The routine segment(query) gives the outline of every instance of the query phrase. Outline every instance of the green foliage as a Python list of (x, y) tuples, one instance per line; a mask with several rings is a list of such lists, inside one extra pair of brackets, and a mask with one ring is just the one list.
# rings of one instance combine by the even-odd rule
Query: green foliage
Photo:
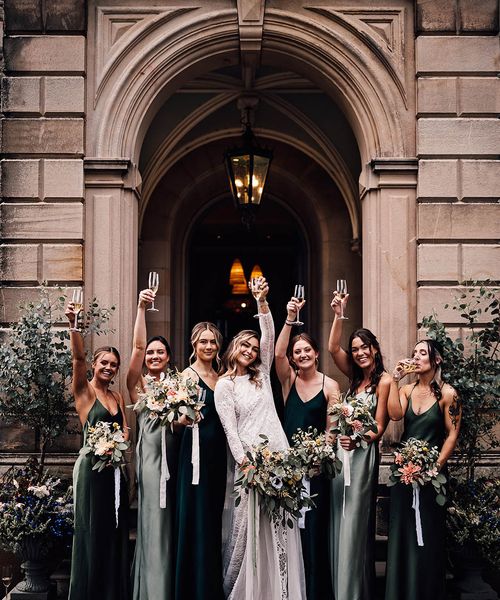
[[(66, 298), (63, 294), (51, 302), (48, 288), (42, 288), (39, 299), (21, 306), (21, 315), (18, 321), (12, 325), (12, 332), (7, 342), (0, 345), (0, 415), (7, 424), (20, 423), (36, 431), (38, 435), (42, 468), (45, 453), (56, 438), (67, 430), (68, 418), (73, 403), (69, 388), (72, 369), (71, 358), (68, 346), (69, 336), (67, 329), (57, 328), (64, 310)], [(114, 307), (110, 309), (101, 309), (96, 300), (92, 298), (82, 320), (86, 325), (83, 335), (107, 333), (103, 326), (109, 318)]]
[[(498, 289), (476, 285), (469, 283), (461, 294), (450, 307), (465, 321), (466, 336), (462, 339), (452, 340), (442, 323), (438, 321), (435, 315), (423, 318), (423, 326), (427, 329), (428, 337), (439, 342), (443, 350), (443, 379), (455, 388), (459, 396), (462, 409), (462, 420), (460, 433), (455, 455), (458, 460), (458, 469), (465, 469), (465, 478), (469, 481), (474, 481), (476, 465), (484, 451), (498, 448), (500, 444), (495, 429), (500, 420), (499, 406), (500, 388), (500, 363), (499, 359), (500, 323)], [(488, 315), (489, 323), (478, 323), (480, 315)]]

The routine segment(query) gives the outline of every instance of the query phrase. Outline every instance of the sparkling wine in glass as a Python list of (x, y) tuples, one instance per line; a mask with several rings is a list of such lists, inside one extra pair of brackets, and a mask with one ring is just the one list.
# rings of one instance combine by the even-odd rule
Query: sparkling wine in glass
[(83, 307), (83, 291), (80, 289), (74, 289), (73, 291), (72, 302), (74, 306), (75, 320), (75, 324), (74, 331), (82, 331), (78, 327), (78, 314), (82, 311)]
[[(155, 294), (157, 293), (159, 286), (159, 275), (158, 273), (153, 271), (154, 272), (149, 272), (148, 285), (149, 289)], [(157, 310), (154, 305), (154, 301), (153, 299), (152, 306), (148, 309), (146, 310), (151, 311), (153, 311), (158, 312), (158, 308)]]
[(6, 600), (8, 600), (9, 596), (8, 591), (11, 584), (13, 575), (12, 572), (12, 566), (10, 565), (6, 565), (2, 566), (2, 582), (5, 588), (5, 596)]
[(342, 301), (345, 297), (347, 294), (347, 281), (344, 279), (339, 279), (341, 280), (337, 280), (337, 286), (336, 290), (340, 297), (341, 301), (341, 313), (339, 319), (346, 320), (348, 320), (348, 317), (345, 317), (343, 311), (343, 305)]
[[(304, 285), (300, 284), (296, 284), (294, 290), (294, 296), (300, 303), (304, 301), (305, 299), (305, 290)], [(299, 320), (299, 315), (300, 309), (298, 309), (297, 312), (296, 320), (295, 321), (295, 325), (304, 325), (304, 323)]]
[[(250, 290), (255, 300), (258, 301), (258, 300), (260, 293), (260, 278), (258, 277), (255, 277), (251, 278), (248, 284)], [(260, 318), (261, 315), (258, 313), (252, 316), (255, 318)]]

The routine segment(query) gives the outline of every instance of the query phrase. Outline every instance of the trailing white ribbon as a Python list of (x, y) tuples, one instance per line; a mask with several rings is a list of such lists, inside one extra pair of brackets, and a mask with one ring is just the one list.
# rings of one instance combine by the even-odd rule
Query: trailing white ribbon
[[(305, 529), (305, 519), (307, 511), (311, 510), (311, 506), (306, 506), (308, 507), (303, 507), (300, 511), (300, 516), (298, 520), (298, 524), (300, 529)], [(303, 495), (310, 496), (310, 480), (304, 476), (302, 479), (302, 485), (305, 489), (305, 494), (303, 491)]]
[(199, 436), (199, 427), (197, 422), (192, 427), (192, 451), (191, 460), (193, 472), (192, 479), (192, 485), (199, 485), (200, 467), (200, 459)]
[(114, 471), (114, 496), (115, 514), (116, 528), (118, 528), (118, 513), (120, 505), (120, 468), (115, 466)]
[(161, 459), (160, 482), (160, 508), (166, 508), (167, 500), (167, 482), (170, 478), (170, 475), (168, 467), (166, 445), (166, 427), (162, 426), (161, 429)]
[(352, 451), (343, 449), (343, 472), (344, 478), (343, 501), (343, 515), (345, 518), (345, 504), (346, 490), (345, 488), (351, 485), (351, 457)]
[(415, 516), (416, 530), (417, 540), (418, 546), (424, 546), (421, 520), (420, 509), (420, 488), (417, 486), (413, 488), (413, 500), (412, 507), (415, 511)]
[[(254, 576), (257, 572), (258, 550), (257, 539), (259, 535), (260, 523), (260, 510), (257, 492), (255, 489), (251, 489), (249, 493), (248, 506), (249, 530), (249, 540), (251, 540), (252, 548), (252, 552), (246, 554), (251, 557)], [(249, 582), (253, 587), (253, 577), (246, 577), (247, 585), (247, 589)], [(247, 595), (246, 597), (252, 598), (254, 595)]]

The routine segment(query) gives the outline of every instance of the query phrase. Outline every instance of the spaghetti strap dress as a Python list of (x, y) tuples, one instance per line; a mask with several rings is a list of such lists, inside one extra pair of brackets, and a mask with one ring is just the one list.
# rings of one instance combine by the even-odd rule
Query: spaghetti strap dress
[[(436, 494), (432, 485), (427, 485), (420, 489), (420, 511), (424, 546), (418, 546), (416, 534), (415, 512), (412, 506), (412, 487), (399, 483), (391, 488), (386, 587), (386, 600), (442, 600), (446, 597), (445, 586), (445, 562), (446, 558), (445, 529), (446, 508), (438, 505), (436, 501)], [(444, 417), (437, 400), (425, 413), (418, 415), (413, 411), (410, 393), (407, 410), (404, 419), (404, 432), (401, 441), (405, 441), (412, 437), (426, 441), (432, 446), (442, 447), (445, 437)]]
[(226, 437), (215, 407), (214, 391), (199, 377), (199, 384), (205, 392), (205, 405), (202, 409), (203, 417), (199, 424), (199, 450), (200, 465), (198, 486), (192, 484), (193, 472), (192, 459), (193, 428), (186, 427), (180, 449), (177, 495), (175, 595), (176, 600), (223, 600), (222, 531), (222, 517), (225, 499), (227, 459)]
[[(126, 483), (122, 474), (120, 484), (120, 505), (118, 515), (118, 528), (115, 517), (115, 489), (113, 468), (105, 468), (100, 472), (92, 469), (94, 463), (92, 454), (80, 455), (75, 464), (73, 474), (74, 496), (74, 529), (69, 600), (127, 600), (129, 596), (128, 525), (128, 496)], [(117, 423), (123, 427), (123, 417), (120, 408), (116, 415), (112, 415), (96, 397), (83, 428), (83, 445), (86, 444), (89, 427), (95, 426), (98, 421)]]
[[(300, 530), (305, 572), (307, 600), (330, 600), (333, 596), (330, 568), (328, 553), (328, 529), (330, 494), (330, 482), (321, 474), (312, 478), (310, 482), (310, 489), (311, 495), (315, 495), (314, 499), (315, 507), (305, 513), (305, 528)], [(292, 444), (292, 436), (299, 429), (306, 430), (310, 427), (316, 428), (319, 434), (324, 431), (326, 422), (327, 400), (324, 393), (324, 375), (323, 377), (323, 388), (312, 398), (304, 403), (299, 395), (294, 381), (286, 401), (284, 417), (284, 429), (290, 444)]]
[[(356, 448), (351, 453), (350, 462), (351, 485), (344, 488), (344, 470), (332, 480), (331, 487), (330, 549), (335, 600), (371, 600), (375, 595), (375, 560), (374, 556), (375, 536), (375, 513), (379, 460), (378, 443), (370, 443), (367, 448)], [(364, 391), (356, 394), (356, 398), (361, 399), (369, 405), (372, 415), (375, 416), (377, 405), (377, 398), (375, 392)], [(339, 458), (343, 460), (343, 452)]]
[(162, 448), (162, 427), (158, 421), (151, 420), (143, 410), (138, 417), (139, 432), (136, 449), (136, 464), (138, 499), (137, 535), (132, 567), (133, 589), (133, 600), (172, 599), (174, 587), (174, 566), (175, 562), (174, 529), (177, 465), (180, 440), (180, 434), (172, 432), (170, 427), (166, 427), (166, 451), (168, 468), (170, 475), (166, 488), (166, 508), (160, 508), (160, 483)]

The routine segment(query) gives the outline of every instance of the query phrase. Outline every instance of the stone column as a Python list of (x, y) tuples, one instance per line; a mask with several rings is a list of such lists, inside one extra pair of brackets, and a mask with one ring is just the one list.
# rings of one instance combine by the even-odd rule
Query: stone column
[[(138, 223), (137, 169), (126, 158), (86, 158), (84, 162), (86, 196), (85, 215), (85, 298), (97, 297), (101, 305), (117, 307), (111, 321), (111, 325), (115, 331), (104, 338), (94, 339), (94, 346), (109, 343), (117, 347), (122, 355), (122, 364), (126, 367), (130, 355), (136, 294), (137, 269)], [(120, 379), (123, 384), (127, 368), (123, 368)]]
[[(416, 208), (417, 160), (402, 158), (378, 158), (367, 165), (362, 175), (366, 186), (361, 193), (363, 230), (362, 238), (363, 268), (363, 325), (375, 333), (381, 344), (385, 366), (389, 371), (398, 359), (410, 354), (416, 339), (417, 318), (416, 313)], [(399, 439), (401, 426), (390, 424), (384, 438), (386, 443)]]

